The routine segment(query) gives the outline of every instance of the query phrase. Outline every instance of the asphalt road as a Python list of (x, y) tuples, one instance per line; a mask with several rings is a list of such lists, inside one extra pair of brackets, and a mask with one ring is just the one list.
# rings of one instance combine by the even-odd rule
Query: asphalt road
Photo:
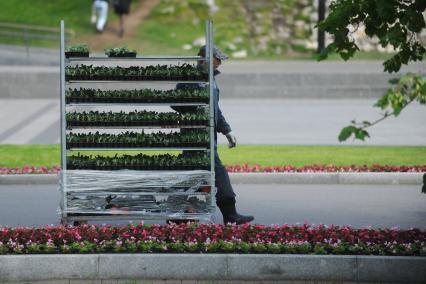
[[(366, 119), (372, 121), (380, 117), (378, 109), (371, 107), (376, 100), (370, 99), (347, 100), (339, 99), (317, 99), (295, 100), (271, 99), (248, 99), (244, 100), (230, 99), (221, 99), (220, 104), (224, 115), (236, 134), (238, 143), (247, 144), (324, 145), (339, 145), (337, 137), (341, 129), (350, 123), (352, 119), (362, 120)], [(46, 144), (59, 143), (59, 101), (50, 99), (16, 100), (0, 99), (0, 144)], [(373, 127), (370, 132), (371, 138), (364, 142), (348, 140), (344, 145), (411, 145), (424, 146), (426, 139), (426, 129), (424, 125), (426, 118), (425, 106), (411, 105), (397, 118), (392, 117)], [(225, 143), (226, 139), (223, 135), (219, 135), (219, 143)], [(133, 111), (136, 106), (131, 106), (127, 111)], [(168, 107), (166, 111), (171, 111)]]
[[(256, 217), (255, 222), (268, 225), (273, 224), (293, 224), (306, 222), (317, 225), (321, 223), (328, 225), (351, 225), (355, 227), (398, 227), (402, 229), (413, 227), (426, 229), (426, 194), (422, 193), (420, 186), (400, 185), (373, 185), (245, 185), (235, 185), (234, 189), (237, 194), (237, 207), (240, 212), (246, 214), (252, 214)], [(59, 225), (59, 216), (57, 212), (60, 195), (56, 185), (23, 186), (19, 185), (10, 186), (2, 185), (0, 189), (0, 226), (42, 226), (48, 224)], [(217, 211), (215, 218), (216, 223), (221, 223), (221, 214)]]
[[(350, 124), (351, 120), (356, 119), (357, 121), (368, 120), (373, 121), (381, 117), (379, 109), (371, 107), (375, 104), (375, 99), (354, 99), (350, 100), (334, 99), (280, 100), (282, 99), (244, 100), (229, 99), (220, 101), (222, 111), (228, 121), (235, 131), (238, 141), (244, 144), (274, 144), (297, 145), (409, 145), (425, 146), (426, 130), (424, 126), (426, 119), (426, 112), (424, 106), (418, 105), (412, 105), (403, 111), (398, 118), (391, 117), (370, 129), (371, 138), (364, 141), (355, 141), (351, 138), (344, 143), (340, 143), (337, 138), (342, 128)], [(219, 142), (225, 143), (225, 138), (220, 134)]]

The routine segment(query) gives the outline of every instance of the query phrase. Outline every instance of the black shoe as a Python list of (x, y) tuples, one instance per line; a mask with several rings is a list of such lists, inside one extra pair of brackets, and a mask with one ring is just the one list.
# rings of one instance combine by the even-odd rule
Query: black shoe
[(234, 200), (230, 200), (230, 201), (221, 202), (217, 202), (217, 204), (223, 216), (223, 221), (225, 225), (228, 223), (235, 223), (238, 225), (253, 221), (255, 217), (251, 216), (247, 216), (241, 215), (237, 213)]
[(225, 225), (228, 223), (235, 223), (238, 225), (250, 222), (254, 220), (254, 218), (253, 216), (249, 216), (241, 215), (237, 213), (236, 215), (231, 215), (226, 217), (226, 219), (224, 216), (224, 223)]

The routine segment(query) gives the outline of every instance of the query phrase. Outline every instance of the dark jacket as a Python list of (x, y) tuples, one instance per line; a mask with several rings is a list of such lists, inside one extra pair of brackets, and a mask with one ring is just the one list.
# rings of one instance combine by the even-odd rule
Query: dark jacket
[[(213, 81), (213, 103), (214, 109), (215, 131), (215, 141), (217, 138), (216, 131), (225, 135), (231, 132), (231, 127), (227, 122), (220, 109), (219, 104), (219, 96), (220, 92), (215, 79)], [(203, 89), (208, 88), (208, 85), (201, 83), (180, 83), (176, 85), (176, 89)], [(182, 113), (186, 112), (195, 111), (198, 107), (190, 106), (173, 106), (172, 108), (177, 111)], [(216, 70), (215, 72), (215, 76), (221, 73)]]

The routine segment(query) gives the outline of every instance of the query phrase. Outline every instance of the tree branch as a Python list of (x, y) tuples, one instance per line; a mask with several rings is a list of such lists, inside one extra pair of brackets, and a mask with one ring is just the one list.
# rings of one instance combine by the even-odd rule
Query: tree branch
[[(369, 127), (373, 126), (382, 121), (391, 116), (394, 116), (395, 112), (394, 110), (392, 113), (388, 113), (384, 115), (384, 116), (379, 119), (375, 121), (370, 123), (369, 125), (365, 125), (362, 127), (359, 128), (361, 129), (365, 129)], [(414, 101), (416, 97), (412, 97), (401, 109), (401, 111), (407, 106)]]

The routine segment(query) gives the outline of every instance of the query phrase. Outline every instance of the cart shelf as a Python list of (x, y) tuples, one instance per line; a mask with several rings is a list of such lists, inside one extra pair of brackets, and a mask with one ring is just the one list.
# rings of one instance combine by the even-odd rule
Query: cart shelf
[(104, 148), (100, 147), (84, 148), (79, 148), (75, 147), (77, 148), (70, 148), (66, 150), (71, 151), (122, 151), (206, 151), (211, 149), (204, 147), (155, 147), (149, 148), (151, 147), (145, 147), (123, 148), (118, 147), (114, 148)]
[(206, 81), (193, 81), (175, 80), (177, 81), (169, 80), (163, 80), (165, 81), (159, 80), (70, 80), (65, 82), (67, 83), (65, 84), (82, 84), (91, 83), (89, 84), (96, 83), (109, 83), (107, 84), (114, 83), (126, 83), (139, 84), (143, 83), (166, 84), (190, 83), (192, 84), (197, 83), (202, 83), (207, 85), (210, 84)]
[(105, 62), (116, 61), (193, 61), (206, 60), (205, 58), (198, 56), (152, 56), (130, 57), (100, 57), (94, 56), (96, 57), (75, 57), (67, 58), (66, 60), (70, 62), (79, 61), (77, 62), (84, 61), (101, 61)]
[(167, 125), (159, 126), (161, 125), (157, 126), (68, 126), (67, 125), (66, 130), (79, 129), (197, 129), (208, 128), (211, 126), (201, 125), (180, 125), (182, 126), (177, 125), (173, 126), (174, 125)]
[(208, 106), (208, 104), (204, 103), (172, 103), (174, 102), (166, 103), (130, 103), (132, 102), (126, 103), (89, 103), (86, 102), (82, 103), (70, 103), (65, 106), (67, 106), (71, 107), (84, 106), (121, 106), (130, 106), (128, 105), (135, 106)]

